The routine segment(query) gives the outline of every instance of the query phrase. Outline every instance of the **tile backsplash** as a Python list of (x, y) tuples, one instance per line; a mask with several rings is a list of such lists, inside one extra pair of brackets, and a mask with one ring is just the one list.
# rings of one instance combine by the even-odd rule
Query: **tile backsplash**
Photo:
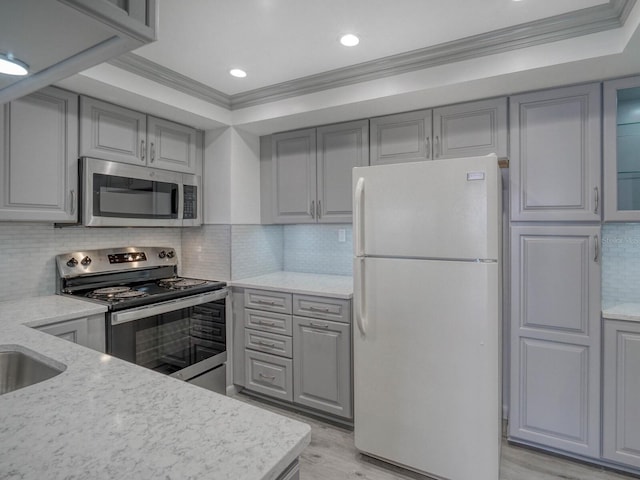
[(602, 226), (602, 302), (605, 307), (619, 303), (631, 302), (640, 303), (640, 223), (609, 223)]
[[(0, 222), (0, 241), (3, 251), (0, 261), (0, 301), (16, 298), (55, 294), (57, 275), (54, 256), (66, 252), (123, 246), (165, 246), (175, 248), (178, 254), (180, 274), (189, 277), (223, 280), (246, 278), (282, 270), (343, 275), (352, 275), (352, 262), (351, 225), (206, 225), (194, 228), (103, 228), (71, 227), (55, 228), (52, 223)], [(339, 241), (339, 233), (344, 230), (344, 242)]]
[(57, 275), (55, 263), (55, 256), (62, 253), (81, 250), (125, 246), (149, 246), (153, 245), (174, 247), (181, 259), (181, 229), (177, 228), (99, 228), (73, 227), (55, 228), (52, 224), (13, 222), (0, 222), (0, 243), (4, 252), (0, 258), (0, 301), (23, 297), (46, 295), (55, 293)]

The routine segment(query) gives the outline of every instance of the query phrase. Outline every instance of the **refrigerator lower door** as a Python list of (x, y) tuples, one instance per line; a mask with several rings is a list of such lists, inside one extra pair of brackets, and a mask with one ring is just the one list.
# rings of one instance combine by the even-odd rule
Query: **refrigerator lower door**
[(499, 263), (483, 263), (377, 258), (355, 259), (354, 274), (356, 285), (354, 339), (354, 405), (355, 445), (362, 452), (417, 471), (451, 480), (498, 480), (500, 453), (500, 326)]

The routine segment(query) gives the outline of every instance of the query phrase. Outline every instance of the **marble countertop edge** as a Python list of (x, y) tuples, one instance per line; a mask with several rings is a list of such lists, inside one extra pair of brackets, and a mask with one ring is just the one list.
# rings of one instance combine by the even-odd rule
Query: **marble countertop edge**
[(620, 320), (640, 322), (640, 303), (634, 303), (630, 302), (609, 306), (602, 310), (603, 319)]
[(284, 271), (280, 271), (253, 277), (249, 277), (230, 281), (228, 284), (233, 287), (263, 289), (315, 296), (321, 296), (345, 299), (351, 299), (353, 296), (353, 278), (350, 276), (319, 274)]

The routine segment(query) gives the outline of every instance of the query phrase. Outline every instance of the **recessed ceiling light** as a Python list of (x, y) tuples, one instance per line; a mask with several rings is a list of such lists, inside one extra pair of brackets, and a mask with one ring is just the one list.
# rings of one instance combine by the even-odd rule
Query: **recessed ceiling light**
[(238, 78), (243, 78), (247, 76), (247, 74), (244, 70), (240, 69), (232, 69), (229, 71), (230, 75), (231, 75)]
[(345, 46), (349, 47), (358, 45), (360, 40), (359, 39), (356, 35), (352, 34), (345, 34), (347, 35), (343, 35), (340, 39), (340, 43)]
[(14, 58), (12, 54), (0, 54), (0, 73), (3, 74), (19, 76), (23, 76), (28, 74), (28, 65), (20, 60)]

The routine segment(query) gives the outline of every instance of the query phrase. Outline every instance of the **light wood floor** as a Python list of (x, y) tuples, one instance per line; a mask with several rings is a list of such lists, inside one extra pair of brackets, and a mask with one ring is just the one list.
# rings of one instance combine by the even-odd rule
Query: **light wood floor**
[[(424, 477), (363, 456), (355, 450), (352, 431), (300, 414), (265, 403), (243, 394), (237, 394), (234, 398), (310, 424), (312, 428), (311, 443), (303, 452), (300, 459), (301, 467), (301, 480), (403, 480), (426, 479)], [(627, 480), (638, 477), (623, 475), (588, 465), (524, 448), (510, 445), (504, 441), (502, 449), (500, 480)]]

